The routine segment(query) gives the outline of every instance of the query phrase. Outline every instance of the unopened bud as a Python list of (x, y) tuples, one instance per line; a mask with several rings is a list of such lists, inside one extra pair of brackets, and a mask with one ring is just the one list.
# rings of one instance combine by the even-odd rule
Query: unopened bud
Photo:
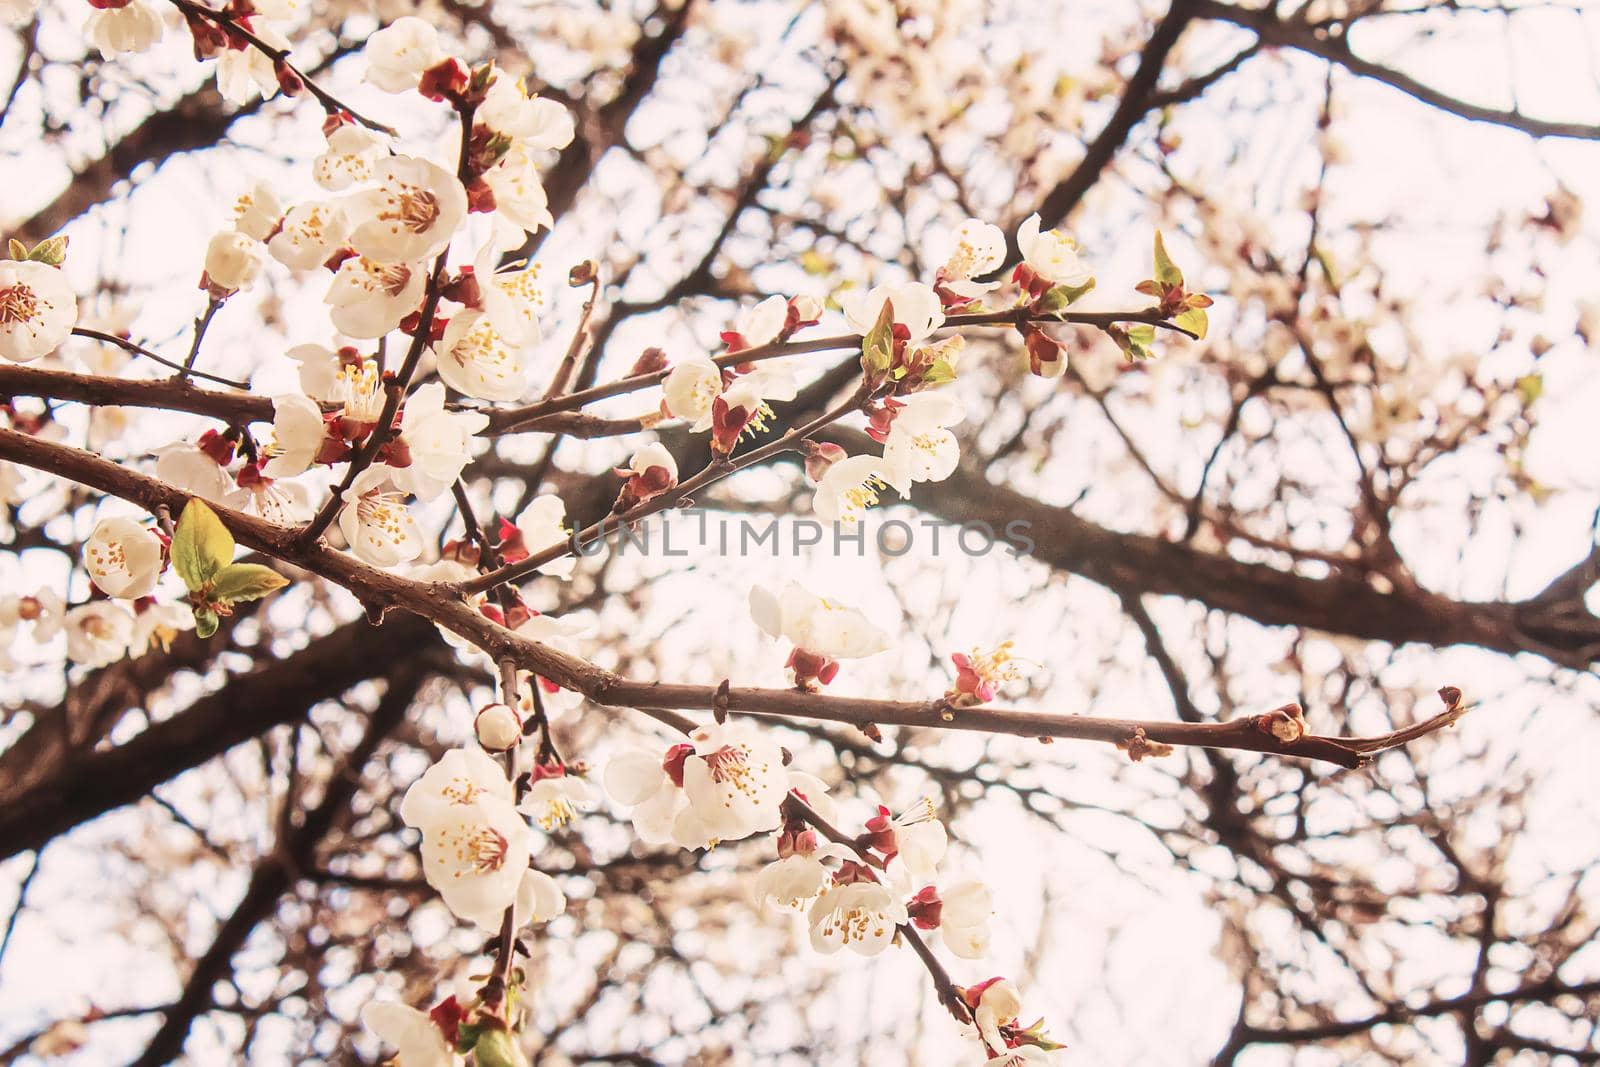
[(573, 267), (569, 273), (569, 285), (573, 287), (579, 287), (593, 283), (597, 279), (598, 269), (597, 264), (591, 260), (585, 260)]
[(528, 1061), (516, 1044), (515, 1038), (509, 1031), (501, 1029), (488, 1029), (483, 1032), (472, 1047), (474, 1062), (480, 1067), (528, 1067)]
[(475, 721), (476, 736), (484, 749), (493, 752), (504, 752), (515, 746), (521, 739), (522, 721), (516, 711), (501, 702), (485, 705), (479, 712)]
[(808, 480), (814, 485), (819, 483), (829, 468), (835, 463), (846, 458), (848, 454), (844, 448), (831, 442), (818, 442), (807, 439), (803, 443), (805, 454), (805, 470)]

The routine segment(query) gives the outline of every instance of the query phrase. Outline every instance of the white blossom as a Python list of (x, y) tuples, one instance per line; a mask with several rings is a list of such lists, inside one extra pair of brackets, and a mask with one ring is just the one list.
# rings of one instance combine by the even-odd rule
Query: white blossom
[(315, 510), (312, 494), (309, 487), (296, 481), (275, 479), (261, 475), (248, 466), (241, 471), (237, 485), (226, 494), (221, 501), (224, 505), (262, 518), (277, 525), (293, 525), (310, 519)]
[(128, 649), (133, 634), (134, 619), (126, 609), (110, 601), (94, 601), (65, 612), (63, 627), (67, 635), (67, 656), (73, 662), (93, 668), (103, 667), (122, 658)]
[(108, 596), (132, 600), (149, 595), (154, 589), (164, 565), (162, 542), (153, 530), (127, 517), (111, 517), (98, 522), (84, 546), (82, 556), (85, 568), (94, 584)]
[(314, 464), (327, 436), (327, 429), (320, 406), (309, 398), (299, 394), (285, 394), (273, 398), (274, 417), (272, 442), (268, 449), (270, 457), (262, 467), (262, 473), (271, 478), (293, 477), (304, 472)]
[(755, 348), (776, 340), (786, 323), (789, 309), (787, 299), (780, 295), (774, 295), (743, 311), (736, 321), (735, 330), (744, 341), (744, 347)]
[(361, 1021), (366, 1028), (388, 1045), (396, 1047), (395, 1061), (399, 1067), (454, 1067), (456, 1058), (439, 1027), (434, 1024), (429, 1014), (400, 1003), (389, 1001), (375, 1001), (367, 1004), (361, 1009)]
[(29, 362), (54, 350), (69, 336), (78, 319), (78, 306), (75, 293), (61, 270), (40, 262), (28, 261), (0, 261), (0, 356), (18, 363)]
[(986, 1045), (992, 1050), (1005, 1050), (1006, 1044), (998, 1028), (1010, 1024), (1016, 1019), (1021, 1009), (1021, 1001), (1015, 986), (1009, 980), (1001, 979), (989, 984), (980, 995), (978, 1003), (973, 1012), (973, 1021)]
[(809, 914), (810, 938), (815, 950), (829, 954), (848, 948), (863, 956), (874, 956), (882, 952), (893, 939), (898, 925), (906, 920), (906, 908), (885, 885), (868, 881), (858, 881), (830, 887), (813, 904)]
[(1027, 266), (1040, 277), (1056, 285), (1078, 286), (1087, 283), (1092, 276), (1092, 270), (1080, 259), (1080, 250), (1076, 241), (1057, 230), (1052, 230), (1041, 233), (1041, 218), (1036, 212), (1021, 224), (1017, 232), (1018, 245)]
[[(521, 548), (530, 556), (567, 542), (572, 533), (565, 523), (565, 505), (561, 498), (553, 494), (544, 494), (534, 498), (514, 521), (521, 540)], [(554, 560), (539, 568), (539, 573), (562, 578), (570, 578), (577, 561), (571, 554)]]
[(152, 0), (132, 0), (123, 6), (102, 8), (92, 11), (84, 25), (85, 36), (101, 53), (102, 58), (109, 60), (119, 54), (145, 52), (161, 40), (164, 30), (164, 24), (160, 10)]
[(414, 16), (405, 16), (372, 34), (362, 50), (368, 63), (367, 80), (381, 90), (392, 93), (400, 93), (416, 89), (423, 73), (448, 58), (439, 46), (437, 32), (431, 23)]
[(913, 344), (928, 337), (943, 324), (945, 318), (939, 298), (931, 287), (922, 283), (913, 282), (896, 285), (879, 285), (865, 291), (853, 290), (839, 294), (837, 299), (847, 321), (855, 331), (864, 335), (872, 329), (881, 313), (885, 300), (892, 301), (894, 322), (905, 327), (909, 334), (908, 342)]
[(532, 231), (553, 226), (553, 219), (548, 209), (548, 200), (533, 156), (528, 146), (517, 143), (493, 166), (482, 177), (492, 192), (497, 213), (523, 230)]
[[(277, 94), (279, 87), (276, 68), (273, 59), (261, 50), (252, 45), (244, 48), (226, 48), (218, 55), (216, 73), (218, 90), (227, 101), (237, 106), (248, 104), (258, 93), (267, 100)], [(242, 23), (260, 40), (275, 51), (286, 52), (291, 48), (291, 42), (279, 31), (258, 19), (242, 19)]]
[(240, 195), (235, 202), (235, 229), (258, 241), (267, 241), (284, 217), (286, 206), (271, 185), (265, 182), (258, 182), (248, 191)]
[(210, 502), (221, 504), (234, 485), (226, 470), (207, 452), (193, 443), (179, 442), (157, 448), (155, 473), (157, 478)]
[(713, 402), (722, 392), (722, 371), (708, 355), (697, 353), (676, 363), (663, 381), (663, 400), (669, 415), (692, 422), (692, 429), (699, 433), (711, 428)]
[(888, 635), (856, 609), (812, 594), (797, 583), (789, 582), (780, 595), (760, 586), (752, 587), (749, 596), (751, 614), (759, 626), (771, 636), (786, 638), (798, 648), (833, 659), (862, 658), (884, 651), (888, 646)]
[(343, 247), (349, 232), (350, 223), (343, 209), (333, 202), (311, 201), (295, 206), (283, 217), (281, 229), (268, 240), (267, 247), (273, 258), (292, 270), (305, 271), (323, 267), (333, 255)]
[(740, 839), (754, 833), (776, 829), (781, 821), (780, 807), (788, 791), (788, 779), (780, 747), (746, 722), (702, 727), (689, 736), (695, 751), (684, 760), (682, 788), (690, 806), (678, 816), (673, 836), (687, 848), (723, 841)]
[(483, 312), (465, 311), (451, 318), (436, 349), (439, 376), (450, 387), (471, 397), (498, 402), (514, 402), (521, 399), (528, 389), (529, 369), (522, 344), (504, 337)]
[(65, 604), (60, 594), (45, 586), (31, 595), (21, 596), (11, 595), (0, 598), (0, 629), (6, 636), (0, 643), (0, 648), (9, 642), (11, 634), (24, 622), (30, 625), (32, 639), (37, 643), (48, 642), (60, 632), (64, 623)]
[(265, 250), (261, 243), (248, 235), (235, 230), (218, 232), (208, 243), (204, 264), (206, 281), (211, 288), (224, 296), (250, 287), (260, 274), (265, 261)]
[(473, 437), (489, 423), (488, 415), (474, 411), (448, 411), (444, 408), (445, 388), (433, 381), (420, 387), (405, 401), (400, 437), (410, 457), (410, 465), (390, 468), (391, 479), (398, 488), (423, 500), (430, 500), (449, 490), (471, 457)]
[(343, 191), (353, 185), (371, 180), (376, 163), (385, 155), (386, 143), (373, 131), (352, 122), (343, 122), (327, 135), (327, 149), (312, 162), (312, 177), (320, 187), (331, 192)]
[(476, 111), (475, 118), (490, 128), (514, 139), (528, 149), (540, 150), (561, 149), (571, 143), (575, 134), (575, 123), (569, 110), (555, 101), (537, 96), (529, 97), (523, 82), (500, 74), (488, 88), (485, 98)]
[(917, 392), (906, 398), (890, 426), (883, 453), (886, 480), (903, 496), (909, 496), (911, 483), (923, 481), (942, 481), (954, 473), (960, 458), (958, 442), (948, 427), (962, 421), (965, 413), (959, 398), (946, 391)]
[(348, 204), (353, 224), (349, 243), (363, 256), (378, 263), (393, 264), (407, 263), (432, 257), (444, 250), (467, 215), (467, 194), (456, 176), (424, 158), (396, 155), (381, 161), (372, 169), (376, 188), (356, 194)]
[(404, 501), (403, 495), (387, 487), (392, 473), (388, 467), (374, 466), (362, 471), (342, 496), (344, 504), (339, 516), (339, 526), (346, 540), (359, 559), (378, 567), (391, 568), (418, 558), (422, 549), (422, 539), (418, 528)]
[(993, 272), (1004, 262), (1006, 247), (1005, 237), (999, 227), (979, 219), (968, 219), (957, 229), (955, 246), (939, 273), (939, 278), (944, 288), (968, 300), (977, 299), (999, 286), (998, 282), (980, 283), (973, 281), (975, 277)]
[(419, 262), (403, 263), (382, 263), (363, 256), (352, 256), (341, 262), (324, 299), (332, 308), (330, 319), (337, 330), (353, 338), (368, 339), (381, 337), (393, 330), (409, 315), (418, 309), (427, 281), (427, 268)]
[(991, 891), (980, 881), (969, 879), (955, 884), (942, 894), (942, 903), (939, 929), (943, 941), (952, 953), (966, 959), (981, 959), (987, 953), (990, 941), (989, 921), (993, 911), (993, 897)]
[(617, 754), (610, 759), (604, 772), (603, 783), (606, 791), (616, 803), (632, 809), (631, 817), (635, 831), (644, 844), (659, 845), (673, 842), (673, 829), (679, 813), (687, 807), (687, 798), (665, 769), (662, 756), (638, 749)]
[(515, 808), (513, 787), (493, 759), (478, 749), (454, 749), (448, 752), (409, 788), (399, 810), (402, 820), (422, 833), (421, 851), (425, 878), (439, 893), (452, 912), (486, 930), (499, 930), (504, 911), (516, 902), (528, 864), (533, 833)]
[(652, 442), (635, 451), (625, 469), (635, 475), (648, 475), (651, 470), (659, 468), (666, 472), (669, 484), (676, 482), (679, 473), (676, 461), (670, 451), (661, 442)]
[(819, 482), (813, 498), (813, 510), (820, 520), (850, 526), (858, 522), (867, 509), (878, 503), (880, 489), (888, 484), (888, 479), (894, 475), (878, 457), (863, 454), (832, 463)]
[(180, 632), (192, 630), (196, 623), (190, 606), (180, 602), (148, 603), (135, 614), (134, 626), (129, 645), (129, 654), (136, 657), (144, 655), (155, 645), (166, 651)]
[(519, 806), (521, 811), (532, 819), (534, 824), (547, 833), (566, 825), (580, 812), (591, 809), (595, 800), (593, 788), (582, 778), (571, 774), (536, 779), (531, 785)]

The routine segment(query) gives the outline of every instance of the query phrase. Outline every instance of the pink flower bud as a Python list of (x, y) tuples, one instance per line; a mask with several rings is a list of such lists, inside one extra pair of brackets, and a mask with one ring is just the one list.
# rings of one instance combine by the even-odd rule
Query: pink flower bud
[(805, 469), (808, 480), (814, 485), (819, 483), (826, 472), (833, 464), (846, 458), (848, 454), (841, 446), (828, 442), (818, 442), (807, 439), (803, 443), (805, 454)]

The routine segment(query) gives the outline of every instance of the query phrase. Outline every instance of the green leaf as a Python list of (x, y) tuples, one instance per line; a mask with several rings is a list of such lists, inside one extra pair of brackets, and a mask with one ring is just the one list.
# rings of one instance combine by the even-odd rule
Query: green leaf
[(957, 376), (955, 369), (946, 358), (941, 357), (936, 359), (922, 377), (922, 382), (925, 387), (932, 387), (947, 383), (955, 380)]
[(1183, 274), (1175, 265), (1167, 254), (1161, 232), (1157, 230), (1154, 240), (1154, 268), (1156, 280), (1168, 285), (1179, 286), (1183, 284)]
[(1180, 313), (1174, 320), (1175, 325), (1194, 334), (1197, 339), (1205, 339), (1208, 325), (1208, 316), (1206, 310), (1199, 308), (1190, 308)]
[(199, 608), (194, 611), (196, 635), (200, 638), (205, 639), (214, 635), (219, 627), (219, 617), (211, 610), (204, 608)]
[(473, 1046), (474, 1061), (477, 1067), (527, 1067), (528, 1061), (517, 1046), (515, 1040), (509, 1032), (503, 1029), (486, 1029)]
[(1090, 277), (1084, 284), (1077, 286), (1061, 285), (1051, 288), (1037, 301), (1036, 306), (1039, 311), (1049, 313), (1063, 310), (1095, 288), (1096, 280)]
[(235, 541), (213, 511), (201, 500), (193, 497), (185, 507), (176, 526), (170, 550), (173, 567), (192, 592), (200, 591), (220, 570), (231, 562), (235, 548)]
[(885, 299), (880, 314), (872, 328), (864, 337), (861, 362), (864, 370), (869, 377), (880, 378), (888, 371), (893, 361), (893, 301)]
[(213, 579), (209, 595), (212, 601), (227, 604), (231, 604), (258, 599), (289, 584), (289, 580), (268, 566), (248, 563), (235, 563), (222, 568)]
[(68, 245), (68, 237), (63, 234), (59, 234), (38, 243), (27, 255), (28, 260), (44, 263), (51, 266), (60, 267), (64, 261)]
[(25, 244), (13, 238), (9, 240), (8, 247), (9, 254), (11, 259), (19, 261), (27, 260), (28, 256), (29, 250)]
[(1154, 341), (1156, 333), (1154, 326), (1149, 324), (1138, 324), (1124, 328), (1113, 326), (1107, 332), (1130, 359), (1146, 360), (1153, 357), (1149, 347)]

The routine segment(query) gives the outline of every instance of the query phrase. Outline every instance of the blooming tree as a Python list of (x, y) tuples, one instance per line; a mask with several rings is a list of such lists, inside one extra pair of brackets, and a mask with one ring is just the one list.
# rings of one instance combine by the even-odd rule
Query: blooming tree
[[(50, 78), (27, 76), (70, 33), (82, 71), (185, 85), (220, 131), (248, 112), (291, 131), (280, 175), (218, 167), (230, 214), (173, 255), (186, 278), (121, 282), (100, 271), (108, 240), (64, 202), (25, 221), (0, 268), (0, 481), (15, 559), (0, 606), (0, 658), (18, 680), (0, 758), (0, 842), (25, 861), (13, 927), (57, 834), (148, 795), (231, 871), (237, 853), (155, 787), (258, 736), (267, 833), (236, 910), (185, 968), (176, 998), (123, 1013), (157, 1018), (124, 1060), (205, 1059), (192, 1025), (213, 1010), (251, 1019), (235, 1051), (253, 1055), (259, 1019), (309, 1002), (290, 1059), (332, 1057), (327, 1032), (409, 1067), (645, 1057), (651, 1026), (608, 1022), (610, 994), (665, 1020), (677, 1061), (758, 1061), (761, 1019), (787, 1018), (801, 1057), (840, 1058), (826, 1025), (753, 992), (743, 1005), (700, 989), (695, 1009), (745, 1018), (743, 1048), (674, 1019), (708, 937), (777, 960), (788, 937), (831, 983), (897, 975), (885, 1019), (932, 1004), (900, 1058), (1000, 1065), (1070, 1062), (1090, 1033), (1036, 959), (1003, 954), (1002, 940), (1056, 925), (1019, 909), (1007, 865), (1047, 871), (1038, 836), (1078, 830), (1068, 813), (1119, 810), (1177, 869), (1213, 879), (1218, 953), (1241, 986), (1236, 1018), (1209, 1042), (1219, 1064), (1255, 1048), (1356, 1039), (1401, 1060), (1439, 1040), (1424, 1026), (1388, 1050), (1378, 1027), (1455, 1017), (1472, 1063), (1517, 1050), (1583, 1057), (1595, 1042), (1591, 857), (1543, 874), (1571, 882), (1554, 905), (1521, 886), (1529, 871), (1453, 824), (1446, 802), (1512, 820), (1532, 783), (1492, 773), (1502, 755), (1450, 732), (1480, 691), (1534, 684), (1507, 657), (1537, 658), (1539, 683), (1594, 697), (1596, 549), (1536, 574), (1539, 588), (1485, 599), (1474, 569), (1542, 514), (1559, 523), (1596, 504), (1593, 471), (1539, 481), (1535, 405), (1593, 337), (1593, 305), (1580, 296), (1566, 354), (1508, 282), (1487, 299), (1506, 318), (1483, 365), (1436, 352), (1426, 298), (1392, 292), (1368, 220), (1321, 206), (1337, 165), (1335, 86), (1363, 79), (1521, 136), (1600, 140), (1600, 130), (1466, 104), (1351, 51), (1351, 25), (1402, 11), (1382, 4), (1269, 9), (1182, 0), (1072, 78), (1036, 42), (991, 63), (971, 43), (1026, 31), (979, 4), (832, 3), (745, 20), (738, 4), (672, 2), (636, 21), (618, 8), (376, 4), (320, 12), (290, 0), (92, 0), (76, 14), (9, 0), (24, 59), (11, 100), (51, 114)], [(1305, 232), (1276, 235), (1246, 195), (1209, 191), (1170, 111), (1202, 99), (1271, 46), (1310, 57), (1324, 73)], [(1409, 951), (1376, 927), (1390, 897), (1428, 898), (1442, 930), (1465, 893), (1476, 899), (1467, 987), (1410, 999)], [(1118, 673), (1122, 632), (1137, 638), (1176, 714), (1074, 714), (1059, 705), (1070, 684), (1096, 712)], [(1582, 234), (1571, 192), (1494, 234), (1532, 279)], [(743, 517), (732, 565), (704, 577), (675, 568), (666, 533), (709, 511)], [(302, 891), (318, 916), (287, 938), (269, 994), (249, 987), (239, 963), (252, 930)], [(1162, 190), (1137, 210), (1087, 196), (1142, 127)], [(90, 1048), (99, 1005), (22, 1033), (17, 1047), (44, 1057)], [(1166, 78), (1178, 42), (1213, 28), (1249, 38), (1222, 62)], [(1095, 773), (1134, 792), (1080, 798), (1055, 741), (1091, 743)], [(788, 568), (748, 551), (751, 513), (784, 516), (762, 536), (823, 567)], [(910, 508), (957, 524), (956, 549), (915, 543)], [(744, 71), (746, 49), (773, 49), (769, 69), (730, 91), (703, 71)], [(1052, 568), (1110, 590), (1109, 604), (1064, 600)], [(1304, 950), (1281, 951), (1248, 896), (1269, 902)], [(635, 950), (679, 977), (658, 1003)], [(164, 307), (192, 323), (177, 343), (152, 326)], [(723, 145), (708, 98), (752, 140)], [(1065, 159), (1056, 126), (1084, 129), (1081, 154)], [(1451, 887), (1428, 881), (1430, 846), (1454, 872)], [(1532, 1003), (1553, 1014), (1527, 1025), (1501, 1011)], [(1382, 862), (1339, 853), (1367, 833)], [(1438, 780), (1470, 762), (1477, 792)], [(1127, 839), (1094, 849), (1126, 872)], [(1462, 557), (1459, 573), (1431, 557), (1441, 539)], [(1433, 649), (1472, 646), (1493, 669)], [(696, 213), (721, 211), (703, 250)], [(1110, 512), (1095, 495), (1135, 480)]]

